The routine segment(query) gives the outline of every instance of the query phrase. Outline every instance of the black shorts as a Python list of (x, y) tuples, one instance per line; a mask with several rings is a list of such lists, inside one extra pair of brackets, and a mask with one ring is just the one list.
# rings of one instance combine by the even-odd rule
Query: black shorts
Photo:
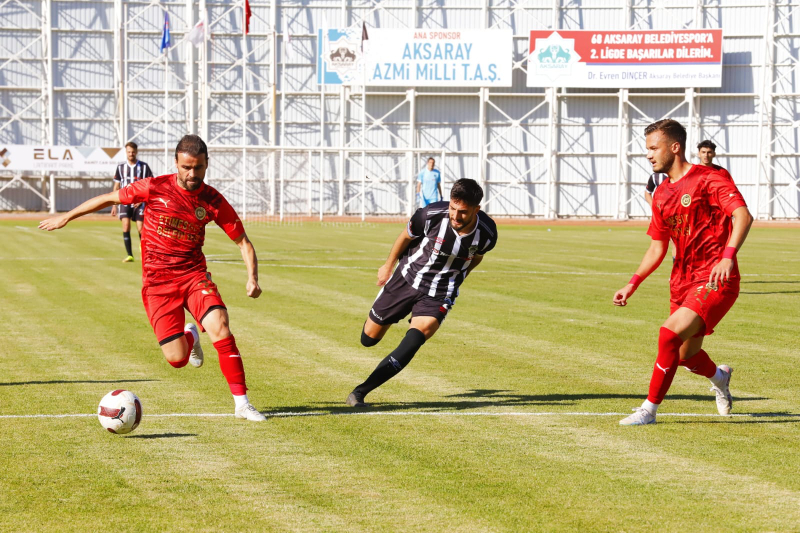
[(119, 219), (125, 218), (129, 218), (135, 221), (143, 221), (144, 215), (145, 203), (143, 202), (137, 207), (133, 204), (120, 204), (118, 207), (118, 213)]
[(440, 324), (445, 318), (455, 302), (455, 298), (450, 299), (444, 298), (435, 298), (413, 288), (399, 272), (395, 271), (388, 282), (380, 291), (369, 313), (370, 319), (380, 325), (396, 324), (411, 312), (412, 316), (426, 316), (435, 317)]

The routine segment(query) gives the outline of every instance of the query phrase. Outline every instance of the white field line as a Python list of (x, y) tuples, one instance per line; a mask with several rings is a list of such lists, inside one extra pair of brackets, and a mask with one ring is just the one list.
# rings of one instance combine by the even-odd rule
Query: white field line
[[(473, 273), (502, 274), (566, 275), (579, 276), (628, 276), (630, 272), (579, 271), (548, 271), (526, 270), (474, 270)], [(259, 268), (280, 268), (313, 269), (356, 270), (377, 270), (375, 266), (320, 265), (284, 264), (271, 264), (263, 262), (259, 264)], [(64, 261), (64, 257), (0, 257), (0, 261)], [(742, 273), (740, 277), (799, 277), (800, 273)], [(69, 258), (69, 261), (119, 261), (115, 258), (106, 257)], [(209, 263), (219, 262), (221, 263), (230, 262), (235, 259), (221, 260), (208, 259), (214, 256), (205, 256)], [(368, 258), (352, 259), (357, 260), (363, 259), (368, 260)], [(236, 260), (241, 263), (241, 258)]]
[[(265, 416), (279, 418), (321, 416), (443, 416), (448, 417), (473, 416), (496, 417), (595, 417), (626, 416), (631, 413), (615, 412), (467, 412), (443, 411), (376, 411), (330, 412), (319, 411), (301, 412), (277, 412), (261, 411)], [(731, 418), (762, 418), (769, 419), (792, 418), (800, 418), (800, 414), (787, 413), (783, 414), (771, 413), (739, 413), (726, 416), (717, 414), (705, 413), (658, 413), (659, 417)], [(78, 413), (76, 414), (34, 414), (0, 415), (0, 419), (32, 419), (55, 418), (80, 418), (98, 416), (94, 414)], [(233, 413), (165, 413), (163, 414), (144, 414), (143, 418), (162, 418), (185, 417), (201, 418), (208, 417), (233, 417)]]

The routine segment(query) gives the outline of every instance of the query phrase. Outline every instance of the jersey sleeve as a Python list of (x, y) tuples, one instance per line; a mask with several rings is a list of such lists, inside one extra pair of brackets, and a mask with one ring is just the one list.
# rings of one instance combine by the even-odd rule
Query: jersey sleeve
[(669, 240), (670, 236), (669, 229), (665, 223), (662, 214), (655, 201), (654, 200), (652, 208), (652, 214), (650, 224), (647, 233), (654, 240), (665, 241)]
[(412, 216), (407, 225), (407, 233), (412, 239), (417, 238), (422, 236), (424, 232), (426, 214), (425, 216), (425, 208), (419, 208)]
[(122, 177), (120, 173), (120, 166), (119, 164), (116, 168), (115, 174), (113, 179), (115, 180), (113, 181), (121, 182), (122, 181)]
[(705, 183), (706, 189), (709, 195), (709, 203), (720, 208), (729, 216), (738, 208), (747, 205), (743, 197), (730, 176), (727, 172), (716, 171), (707, 175)]
[(437, 185), (441, 184), (441, 172), (437, 170), (436, 173), (436, 181)]
[(416, 181), (421, 182), (423, 181), (423, 178), (424, 170), (423, 170), (419, 172), (417, 176)]
[(147, 163), (143, 163), (145, 168), (144, 171), (144, 177), (146, 178), (150, 178), (154, 177), (151, 169)]
[(145, 202), (149, 199), (150, 186), (151, 180), (137, 180), (128, 186), (121, 189), (119, 192), (120, 203), (125, 205), (130, 204)]
[(221, 202), (213, 218), (217, 225), (221, 227), (231, 240), (235, 241), (241, 237), (245, 232), (241, 221), (233, 208), (223, 196)]
[(646, 187), (646, 191), (651, 194), (653, 193), (656, 187), (654, 176), (655, 175), (651, 174), (647, 182)]

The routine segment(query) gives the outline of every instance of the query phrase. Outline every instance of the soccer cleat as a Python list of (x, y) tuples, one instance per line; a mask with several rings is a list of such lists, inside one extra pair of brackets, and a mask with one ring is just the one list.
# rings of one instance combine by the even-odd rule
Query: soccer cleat
[(353, 407), (368, 407), (368, 404), (364, 403), (364, 395), (360, 392), (354, 390), (354, 391), (349, 394), (346, 400), (346, 405)]
[(134, 262), (134, 257), (129, 255), (121, 262), (125, 263)]
[(204, 361), (204, 353), (199, 340), (199, 333), (195, 324), (190, 323), (186, 325), (184, 331), (191, 331), (194, 338), (196, 339), (190, 353), (189, 362), (193, 367), (198, 368), (202, 366)]
[(620, 421), (619, 424), (625, 426), (636, 426), (654, 424), (656, 423), (656, 416), (644, 408), (643, 407), (633, 408), (634, 413)]
[(266, 417), (257, 410), (253, 405), (248, 402), (242, 406), (235, 409), (235, 418), (244, 419), (255, 422), (266, 421)]
[(730, 381), (733, 369), (726, 365), (720, 365), (719, 368), (725, 376), (725, 382), (720, 386), (712, 386), (710, 390), (715, 392), (717, 408), (720, 415), (729, 415), (732, 408), (732, 396), (729, 390)]

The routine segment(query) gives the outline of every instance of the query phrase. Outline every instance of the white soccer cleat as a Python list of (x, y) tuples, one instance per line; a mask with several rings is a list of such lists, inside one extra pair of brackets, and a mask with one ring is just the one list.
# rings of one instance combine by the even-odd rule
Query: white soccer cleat
[(204, 354), (200, 342), (199, 332), (195, 324), (190, 323), (185, 326), (184, 331), (190, 331), (195, 339), (193, 346), (190, 353), (189, 362), (193, 367), (198, 368), (202, 366), (204, 361)]
[(266, 421), (266, 417), (257, 410), (253, 405), (248, 402), (242, 406), (235, 409), (235, 418), (241, 419), (245, 419), (251, 421), (257, 422)]
[(730, 414), (732, 407), (732, 396), (729, 389), (730, 381), (733, 369), (726, 365), (721, 365), (718, 367), (726, 377), (723, 384), (719, 386), (713, 385), (710, 390), (716, 393), (716, 403), (719, 414), (726, 416)]
[(625, 426), (636, 426), (654, 424), (656, 423), (656, 416), (643, 407), (633, 408), (634, 413), (620, 421), (619, 424)]

